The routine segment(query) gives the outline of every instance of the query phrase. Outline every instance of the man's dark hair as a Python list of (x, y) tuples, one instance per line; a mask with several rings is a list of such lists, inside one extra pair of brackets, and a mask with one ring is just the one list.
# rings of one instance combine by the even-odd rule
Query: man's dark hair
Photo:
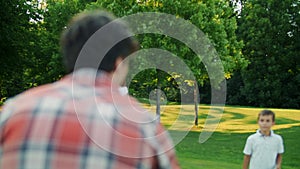
[[(69, 25), (62, 35), (61, 38), (61, 46), (64, 58), (65, 65), (68, 73), (80, 68), (85, 67), (96, 67), (92, 65), (95, 60), (91, 61), (87, 61), (83, 64), (77, 64), (76, 62), (84, 45), (93, 34), (107, 24), (111, 23), (115, 18), (114, 16), (109, 13), (102, 11), (91, 11), (80, 14), (72, 19)], [(102, 70), (107, 72), (111, 72), (115, 70), (115, 62), (118, 57), (126, 58), (129, 55), (134, 52), (138, 49), (138, 44), (136, 40), (132, 37), (127, 37), (114, 45), (105, 55), (104, 58), (100, 56), (96, 56), (96, 60), (101, 60), (101, 63), (97, 65), (99, 70)], [(98, 46), (95, 48), (100, 48), (107, 42), (112, 40), (114, 36), (118, 36), (117, 34), (123, 31), (127, 31), (128, 27), (122, 23), (117, 24), (118, 29), (108, 31), (108, 35), (105, 33), (103, 42), (99, 42), (100, 40), (96, 42)], [(89, 59), (88, 57), (85, 59)]]
[(275, 121), (275, 113), (273, 111), (269, 110), (263, 110), (259, 113), (258, 118), (258, 120), (260, 116), (268, 115), (272, 115), (272, 120)]

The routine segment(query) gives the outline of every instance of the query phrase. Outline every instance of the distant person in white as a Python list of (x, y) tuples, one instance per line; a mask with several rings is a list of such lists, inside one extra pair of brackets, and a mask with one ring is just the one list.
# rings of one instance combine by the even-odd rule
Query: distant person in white
[(274, 133), (271, 128), (275, 123), (275, 113), (269, 110), (264, 110), (259, 113), (258, 118), (258, 122), (259, 128), (256, 133), (249, 136), (247, 140), (243, 151), (244, 155), (243, 169), (281, 169), (282, 155), (284, 151), (283, 140), (281, 136)]

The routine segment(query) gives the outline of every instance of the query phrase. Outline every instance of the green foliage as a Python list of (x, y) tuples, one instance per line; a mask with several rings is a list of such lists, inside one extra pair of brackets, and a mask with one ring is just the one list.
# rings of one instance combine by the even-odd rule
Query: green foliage
[[(151, 69), (147, 69), (141, 72), (140, 72), (134, 77), (129, 85), (129, 93), (135, 97), (140, 98), (148, 98), (149, 100), (151, 94), (154, 94), (151, 92), (155, 92), (155, 89), (157, 89), (157, 84), (160, 84), (160, 88), (165, 94), (168, 100), (168, 101), (175, 102), (181, 102), (180, 91), (177, 81), (173, 77), (165, 72), (159, 70)], [(157, 78), (157, 71), (159, 71), (159, 76), (160, 74), (161, 78)], [(160, 79), (160, 83), (156, 80)], [(192, 92), (190, 91), (182, 91), (185, 92)], [(188, 89), (190, 88), (185, 88)], [(192, 99), (194, 98), (189, 98)]]
[[(300, 16), (300, 2), (296, 0), (288, 0), (284, 1), (274, 0), (263, 1), (257, 0), (248, 0), (243, 2), (241, 13), (236, 18), (232, 1), (209, 0), (205, 1), (165, 0), (143, 0), (139, 1), (131, 0), (122, 1), (118, 0), (58, 0), (38, 1), (12, 0), (10, 1), (1, 1), (1, 32), (0, 41), (1, 45), (0, 68), (0, 94), (1, 100), (11, 97), (29, 88), (54, 81), (60, 78), (65, 74), (59, 47), (59, 38), (68, 21), (74, 14), (87, 9), (105, 9), (112, 12), (118, 17), (126, 16), (140, 12), (162, 12), (186, 19), (203, 31), (216, 49), (223, 63), (225, 75), (228, 80), (228, 103), (232, 104), (258, 106), (300, 108), (300, 95), (298, 91), (300, 82), (300, 62), (299, 57), (300, 53), (300, 36), (299, 32)], [(209, 103), (211, 86), (210, 80), (218, 77), (209, 77), (203, 61), (185, 44), (173, 38), (164, 35), (154, 34), (137, 35), (142, 49), (159, 48), (170, 52), (184, 60), (195, 76), (199, 85), (201, 102)], [(151, 91), (159, 86), (165, 93), (170, 101), (180, 101), (180, 96), (178, 84), (171, 76), (173, 72), (163, 72), (159, 70), (145, 70), (133, 79), (130, 85), (130, 93), (134, 93), (139, 97), (147, 97)], [(180, 84), (187, 87), (193, 85), (188, 80)], [(43, 7), (37, 2), (44, 2)], [(173, 26), (179, 28), (180, 24)], [(249, 59), (250, 65), (246, 67)], [(194, 32), (189, 32), (192, 36)], [(188, 88), (185, 92), (190, 92)]]
[(1, 64), (0, 71), (0, 87), (1, 85), (0, 94), (1, 102), (7, 98), (11, 97), (29, 88), (54, 81), (60, 78), (64, 74), (64, 70), (62, 63), (61, 55), (59, 51), (59, 39), (61, 32), (66, 25), (68, 20), (76, 13), (85, 8), (85, 1), (62, 1), (50, 0), (41, 4), (42, 1), (37, 1), (13, 0), (11, 1), (1, 1), (1, 29), (0, 44), (1, 42), (0, 59)]
[(43, 74), (40, 74), (41, 81), (40, 79), (41, 84), (46, 83), (52, 82), (58, 80), (65, 72), (62, 62), (62, 57), (60, 51), (59, 43), (60, 39), (60, 35), (65, 28), (69, 20), (77, 13), (83, 10), (85, 6), (84, 2), (79, 1), (75, 0), (69, 1), (64, 1), (48, 0), (47, 3), (47, 9), (44, 15), (44, 19), (40, 24), (43, 29), (41, 32), (40, 41), (42, 50), (37, 55), (40, 59), (41, 63), (39, 64), (42, 65)]
[(238, 34), (240, 39), (244, 40), (245, 46), (243, 49), (243, 53), (245, 56), (251, 63), (248, 68), (243, 71), (240, 81), (244, 85), (239, 88), (235, 89), (240, 91), (241, 95), (237, 98), (246, 98), (245, 102), (249, 105), (267, 107), (287, 107), (300, 108), (300, 93), (298, 92), (300, 81), (300, 62), (299, 58), (300, 54), (300, 28), (300, 2), (297, 0), (289, 0), (285, 1), (275, 0), (262, 1), (258, 0), (249, 0), (244, 3), (241, 15), (239, 21)]
[(0, 99), (3, 100), (7, 97), (10, 97), (17, 94), (30, 87), (34, 83), (32, 78), (30, 74), (30, 71), (35, 64), (33, 59), (34, 55), (35, 47), (34, 41), (37, 39), (37, 31), (38, 27), (36, 22), (41, 19), (40, 13), (43, 12), (39, 9), (36, 1), (13, 0), (11, 1), (1, 1), (0, 8), (1, 21), (0, 32), (0, 61), (1, 65), (0, 70)]
[[(116, 16), (120, 17), (125, 16), (139, 12), (161, 12), (170, 14), (188, 20), (193, 24), (203, 31), (205, 35), (209, 38), (216, 49), (223, 63), (225, 72), (225, 76), (229, 78), (232, 72), (235, 70), (245, 67), (248, 63), (241, 54), (242, 42), (237, 40), (235, 33), (237, 26), (235, 17), (231, 17), (234, 15), (234, 11), (229, 1), (225, 1), (211, 0), (203, 2), (201, 1), (194, 1), (176, 0), (178, 1), (165, 0), (153, 1), (155, 0), (140, 1), (137, 4), (136, 1), (129, 1), (100, 0), (87, 6), (91, 9), (98, 8), (103, 8), (113, 12)], [(177, 56), (181, 57), (193, 72), (194, 76), (196, 77), (198, 84), (202, 85), (217, 77), (209, 77), (206, 69), (197, 55), (187, 46), (181, 42), (168, 36), (153, 34), (144, 34), (137, 36), (141, 44), (141, 49), (154, 48), (158, 48), (169, 51)], [(140, 88), (135, 88), (142, 85), (137, 83), (144, 83), (146, 89), (152, 89), (157, 88), (158, 85), (167, 86), (169, 85), (167, 81), (168, 76), (166, 75), (158, 79), (157, 71), (153, 71), (149, 72), (145, 71), (145, 75), (139, 75), (140, 79), (136, 79), (132, 82), (137, 84), (132, 84), (131, 93), (137, 93), (133, 90), (141, 92)], [(152, 81), (156, 83), (148, 83), (150, 77), (153, 77)], [(146, 92), (140, 95), (143, 96), (148, 94)], [(181, 96), (178, 92), (175, 96)], [(180, 25), (173, 25), (179, 28)], [(173, 72), (165, 72), (170, 74)], [(192, 37), (193, 32), (190, 32)], [(159, 80), (161, 84), (157, 83)], [(188, 85), (189, 83), (183, 84)]]

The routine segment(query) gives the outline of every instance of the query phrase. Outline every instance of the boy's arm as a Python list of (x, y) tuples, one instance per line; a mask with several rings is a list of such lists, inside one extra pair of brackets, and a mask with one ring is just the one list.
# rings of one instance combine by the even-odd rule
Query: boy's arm
[(250, 157), (252, 156), (248, 155), (245, 154), (244, 156), (243, 169), (248, 169), (249, 164), (250, 160)]
[(281, 169), (282, 158), (282, 154), (278, 154), (276, 160), (276, 169)]

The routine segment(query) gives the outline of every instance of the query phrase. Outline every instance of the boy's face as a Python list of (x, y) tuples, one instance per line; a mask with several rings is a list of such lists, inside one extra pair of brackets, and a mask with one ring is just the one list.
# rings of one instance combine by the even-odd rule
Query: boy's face
[(262, 131), (270, 131), (271, 128), (275, 123), (272, 118), (274, 117), (271, 115), (260, 115), (259, 120), (258, 118), (258, 123), (261, 130)]

